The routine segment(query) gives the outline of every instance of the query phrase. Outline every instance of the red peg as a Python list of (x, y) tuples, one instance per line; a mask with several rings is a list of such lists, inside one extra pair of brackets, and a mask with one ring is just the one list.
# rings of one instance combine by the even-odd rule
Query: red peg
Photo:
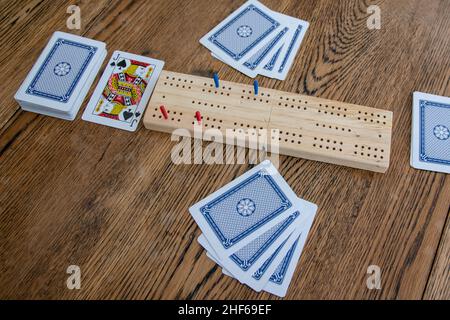
[(166, 119), (167, 121), (168, 117), (168, 114), (164, 106), (162, 104), (160, 107), (160, 110), (165, 120)]
[(202, 119), (201, 116), (200, 112), (198, 111), (196, 111), (195, 116), (199, 124), (200, 124)]

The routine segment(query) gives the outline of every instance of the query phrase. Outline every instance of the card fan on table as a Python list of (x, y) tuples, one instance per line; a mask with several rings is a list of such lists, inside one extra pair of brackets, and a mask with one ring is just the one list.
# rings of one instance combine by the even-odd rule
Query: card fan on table
[(271, 10), (256, 0), (250, 0), (245, 3), (200, 39), (200, 43), (210, 50), (212, 56), (227, 64), (246, 75), (253, 78), (259, 74), (281, 80), (286, 78), (305, 34), (309, 26), (308, 22), (279, 13)]
[(221, 266), (223, 273), (238, 280), (258, 292), (263, 290), (282, 297), (286, 294), (315, 216), (318, 206), (298, 198), (270, 161), (265, 161), (240, 177), (226, 185), (191, 207), (189, 211), (202, 231), (202, 235), (198, 238), (198, 242), (206, 249), (208, 257)]
[[(280, 154), (320, 161), (378, 172), (385, 172), (389, 166), (392, 120), (392, 112), (388, 111), (297, 94), (262, 88), (255, 94), (253, 86), (220, 80), (220, 88), (215, 88), (214, 79), (171, 72), (163, 71), (157, 83), (143, 120), (145, 127), (148, 129), (171, 133), (177, 128), (187, 128), (191, 137), (194, 131), (195, 115), (198, 111), (202, 117), (201, 124), (206, 129), (212, 128), (220, 130), (225, 137), (227, 130), (267, 129), (270, 133), (274, 128), (279, 130), (278, 144)], [(268, 138), (268, 150), (274, 150), (274, 142)], [(162, 105), (168, 114), (167, 119), (159, 112)], [(208, 136), (203, 135), (203, 139), (208, 140)]]

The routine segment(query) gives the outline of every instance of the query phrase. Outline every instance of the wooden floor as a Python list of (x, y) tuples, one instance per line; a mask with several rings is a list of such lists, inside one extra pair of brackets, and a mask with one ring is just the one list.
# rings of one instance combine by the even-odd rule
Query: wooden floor
[[(21, 111), (13, 96), (52, 33), (57, 30), (66, 31), (67, 8), (73, 1), (30, 0), (26, 1), (1, 0), (0, 25), (2, 49), (0, 68), (4, 80), (0, 92), (0, 298), (91, 299), (179, 299), (274, 299), (270, 294), (255, 292), (227, 277), (206, 256), (196, 240), (200, 231), (188, 213), (188, 207), (249, 169), (250, 165), (173, 165), (170, 155), (173, 144), (169, 135), (146, 130), (142, 127), (134, 134), (82, 121), (80, 112), (76, 120), (69, 122)], [(280, 160), (280, 171), (298, 195), (319, 205), (319, 211), (287, 295), (288, 299), (450, 299), (450, 179), (448, 175), (416, 170), (409, 166), (412, 92), (416, 90), (450, 96), (450, 0), (387, 0), (363, 1), (307, 0), (289, 1), (263, 0), (270, 8), (310, 21), (310, 27), (287, 79), (282, 82), (259, 77), (262, 86), (394, 111), (391, 165), (386, 175), (283, 156)], [(252, 80), (214, 59), (197, 40), (241, 4), (242, 0), (207, 1), (203, 0), (103, 1), (80, 1), (82, 24), (79, 34), (106, 42), (109, 54), (118, 49), (165, 60), (165, 70), (201, 75), (217, 70), (223, 79), (251, 84)], [(382, 17), (381, 30), (369, 30), (366, 25), (368, 4), (379, 4)], [(71, 264), (81, 266), (82, 290), (68, 290), (66, 269)], [(366, 286), (368, 265), (378, 265), (381, 269), (381, 290), (369, 290)]]

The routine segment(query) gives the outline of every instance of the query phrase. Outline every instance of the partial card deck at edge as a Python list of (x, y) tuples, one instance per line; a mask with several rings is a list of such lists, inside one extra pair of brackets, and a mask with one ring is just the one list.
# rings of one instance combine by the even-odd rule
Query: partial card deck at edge
[[(227, 256), (238, 250), (279, 222), (286, 218), (296, 210), (294, 205), (296, 196), (269, 161), (265, 161), (254, 168), (193, 206), (189, 210), (194, 219), (219, 255)], [(234, 209), (232, 213), (230, 208)]]
[(450, 98), (418, 92), (414, 92), (413, 97), (413, 112), (412, 123), (411, 146), (411, 156), (410, 161), (412, 167), (419, 169), (438, 172), (450, 173)]
[(83, 120), (129, 131), (134, 131), (136, 130), (144, 112), (149, 99), (164, 65), (163, 61), (119, 51), (115, 51), (112, 56), (107, 67), (102, 76), (82, 116)]

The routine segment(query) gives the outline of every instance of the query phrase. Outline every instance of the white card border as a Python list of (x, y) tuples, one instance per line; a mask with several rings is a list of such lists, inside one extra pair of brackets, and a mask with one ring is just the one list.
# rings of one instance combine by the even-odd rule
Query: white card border
[[(34, 64), (32, 68), (16, 93), (14, 97), (16, 101), (23, 101), (29, 104), (45, 106), (48, 109), (53, 109), (63, 113), (70, 113), (73, 106), (79, 98), (79, 94), (80, 88), (82, 88), (88, 80), (92, 73), (92, 69), (97, 65), (106, 50), (106, 44), (102, 42), (95, 40), (63, 32), (55, 31), (51, 37), (43, 50)], [(61, 38), (78, 42), (97, 47), (98, 49), (95, 53), (91, 62), (83, 75), (80, 79), (69, 100), (65, 103), (58, 102), (48, 99), (27, 94), (26, 90), (35, 77), (35, 75), (46, 58), (58, 38)]]
[(450, 173), (450, 166), (446, 165), (442, 165), (433, 163), (427, 163), (420, 161), (419, 143), (420, 129), (419, 121), (420, 119), (420, 100), (430, 100), (434, 102), (446, 104), (450, 104), (450, 98), (416, 91), (413, 94), (413, 102), (411, 134), (411, 145), (410, 164), (413, 168), (430, 171), (437, 172)]
[[(84, 111), (82, 118), (83, 120), (107, 126), (132, 132), (136, 131), (142, 118), (151, 95), (152, 94), (160, 75), (164, 65), (164, 61), (117, 50), (115, 50), (108, 61), (108, 65), (96, 87), (87, 106)], [(95, 108), (98, 101), (108, 80), (112, 70), (114, 67), (110, 65), (114, 58), (119, 55), (124, 58), (149, 63), (155, 65), (155, 69), (142, 97), (135, 111), (140, 111), (141, 115), (139, 119), (134, 126), (130, 126), (129, 123), (124, 123), (104, 117), (93, 115), (91, 111)]]
[(310, 209), (314, 212), (309, 218), (306, 223), (307, 223), (302, 231), (296, 248), (285, 275), (282, 285), (276, 285), (269, 280), (263, 289), (265, 291), (283, 298), (285, 297), (288, 289), (290, 285), (295, 271), (298, 265), (299, 260), (303, 251), (303, 249), (308, 238), (308, 235), (313, 224), (317, 210), (317, 206), (309, 202)]
[[(264, 70), (266, 69), (261, 70), (260, 74), (262, 75), (280, 80), (285, 80), (290, 70), (297, 55), (304, 38), (309, 27), (309, 22), (296, 18), (284, 15), (283, 14), (285, 20), (289, 21), (289, 27), (290, 31), (286, 38), (285, 45), (280, 53), (278, 58), (272, 71)], [(287, 53), (288, 53), (289, 45), (292, 40), (299, 25), (301, 25), (302, 29), (298, 38), (293, 46), (291, 53), (287, 60), (286, 65), (282, 72), (278, 72), (282, 62), (285, 58)]]
[(283, 21), (279, 21), (280, 25), (276, 28), (263, 40), (258, 44), (251, 50), (237, 61), (230, 58), (221, 56), (216, 46), (211, 45), (208, 39), (209, 37), (235, 17), (240, 14), (243, 9), (248, 6), (252, 4), (268, 14), (272, 14), (275, 12), (265, 6), (257, 0), (249, 0), (242, 5), (233, 12), (212, 29), (198, 41), (210, 51), (215, 53), (222, 58), (223, 58), (225, 63), (232, 65), (237, 63), (240, 65), (249, 59), (265, 45), (269, 41), (266, 39), (272, 39), (271, 35), (275, 35), (286, 26)]
[[(266, 160), (245, 173), (236, 179), (224, 186), (196, 204), (189, 208), (189, 211), (199, 227), (205, 235), (211, 245), (215, 248), (216, 252), (219, 256), (228, 256), (234, 253), (279, 222), (285, 219), (296, 210), (295, 206), (297, 197), (273, 165), (269, 160)], [(292, 207), (256, 230), (251, 234), (247, 236), (229, 248), (223, 248), (222, 244), (211, 229), (210, 225), (206, 221), (199, 209), (205, 204), (216, 198), (227, 190), (237, 185), (242, 181), (264, 168), (272, 177), (283, 191), (292, 204)]]

